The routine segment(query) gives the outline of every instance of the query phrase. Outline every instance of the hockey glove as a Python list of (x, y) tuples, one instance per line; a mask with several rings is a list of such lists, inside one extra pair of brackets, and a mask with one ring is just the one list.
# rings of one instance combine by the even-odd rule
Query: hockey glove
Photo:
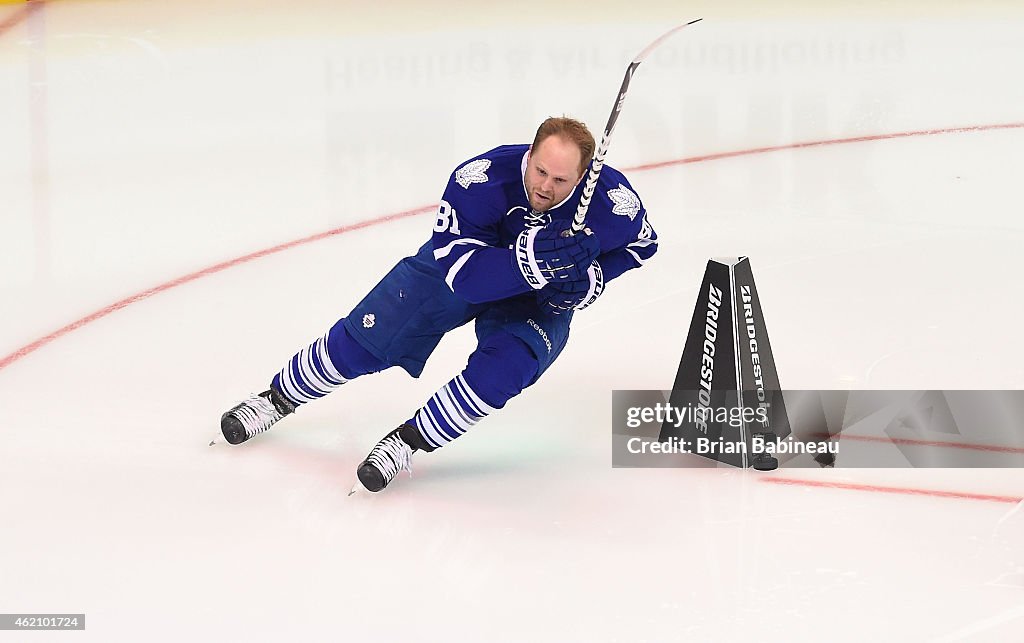
[(550, 283), (558, 283), (587, 279), (587, 269), (600, 253), (600, 245), (596, 236), (588, 229), (573, 236), (566, 236), (562, 233), (569, 228), (570, 222), (557, 222), (541, 228), (529, 228), (520, 233), (515, 242), (512, 256), (525, 281), (535, 290), (539, 290)]
[(552, 283), (542, 289), (537, 295), (538, 301), (542, 306), (557, 314), (561, 314), (571, 309), (582, 310), (595, 302), (603, 292), (604, 282), (602, 269), (597, 261), (593, 261), (587, 271), (587, 275), (583, 279)]

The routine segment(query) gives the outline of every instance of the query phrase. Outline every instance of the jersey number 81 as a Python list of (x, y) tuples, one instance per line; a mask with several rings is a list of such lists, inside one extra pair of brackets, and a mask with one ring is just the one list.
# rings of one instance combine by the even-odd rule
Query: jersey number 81
[(446, 201), (441, 199), (434, 228), (434, 232), (444, 232), (449, 231), (456, 236), (461, 234), (458, 223), (456, 210)]

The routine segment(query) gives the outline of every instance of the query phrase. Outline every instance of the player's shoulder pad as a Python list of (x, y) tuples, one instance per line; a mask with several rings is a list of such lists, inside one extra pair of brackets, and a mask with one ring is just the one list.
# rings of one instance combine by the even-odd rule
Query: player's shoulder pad
[(450, 179), (450, 185), (459, 187), (466, 190), (477, 184), (498, 184), (503, 182), (510, 173), (518, 176), (520, 159), (528, 146), (501, 146), (470, 159), (456, 168)]
[(465, 189), (469, 189), (471, 185), (479, 183), (486, 183), (489, 179), (487, 173), (493, 162), (487, 158), (477, 158), (466, 163), (455, 170), (452, 179), (455, 183)]
[(605, 166), (602, 171), (597, 189), (607, 197), (612, 214), (627, 217), (630, 221), (634, 221), (643, 208), (641, 200), (624, 175), (619, 171), (609, 166)]

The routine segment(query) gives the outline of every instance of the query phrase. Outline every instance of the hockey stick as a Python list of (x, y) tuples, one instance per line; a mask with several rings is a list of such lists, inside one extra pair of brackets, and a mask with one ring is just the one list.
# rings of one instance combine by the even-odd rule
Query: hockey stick
[(573, 222), (571, 229), (573, 235), (585, 229), (585, 219), (601, 171), (603, 167), (612, 134), (624, 102), (631, 78), (635, 70), (648, 55), (665, 40), (678, 31), (686, 27), (702, 20), (698, 18), (677, 26), (662, 35), (637, 54), (629, 65), (627, 69), (616, 100), (603, 133), (600, 143), (597, 148)]

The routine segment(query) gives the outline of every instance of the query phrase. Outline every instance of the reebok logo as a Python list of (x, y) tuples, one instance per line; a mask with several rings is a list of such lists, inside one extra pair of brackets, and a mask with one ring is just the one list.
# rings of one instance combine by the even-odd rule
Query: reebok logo
[(531, 318), (527, 320), (528, 325), (530, 325), (540, 336), (544, 342), (548, 353), (550, 354), (552, 350), (552, 345), (548, 336), (546, 332)]

